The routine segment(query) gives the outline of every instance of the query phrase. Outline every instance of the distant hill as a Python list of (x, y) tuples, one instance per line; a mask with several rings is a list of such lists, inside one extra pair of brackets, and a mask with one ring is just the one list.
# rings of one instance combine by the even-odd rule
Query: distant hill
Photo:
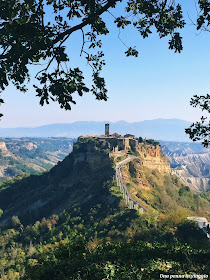
[[(176, 119), (156, 119), (154, 120), (145, 120), (145, 121), (129, 123), (125, 121), (119, 121), (114, 123), (110, 122), (110, 132), (112, 133), (116, 132), (123, 135), (127, 133), (133, 134), (137, 136), (156, 139), (174, 141), (189, 141), (188, 137), (185, 133), (185, 128), (189, 127), (191, 123), (187, 121)], [(62, 123), (46, 125), (38, 127), (29, 127), (7, 128), (0, 128), (0, 137), (68, 137), (75, 138), (81, 135), (89, 135), (87, 134), (99, 135), (104, 134), (104, 124), (107, 122), (85, 121), (81, 121), (77, 122), (71, 123), (62, 124)]]

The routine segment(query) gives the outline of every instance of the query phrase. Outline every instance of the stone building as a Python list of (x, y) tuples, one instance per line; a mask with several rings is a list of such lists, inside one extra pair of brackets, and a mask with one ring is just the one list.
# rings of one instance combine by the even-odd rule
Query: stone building
[(111, 134), (109, 130), (109, 123), (105, 123), (105, 135), (96, 136), (90, 135), (82, 137), (84, 138), (88, 138), (90, 137), (99, 140), (104, 148), (108, 148), (112, 151), (115, 152), (122, 151), (126, 151), (130, 150), (145, 153), (145, 152), (154, 157), (156, 156), (160, 156), (160, 146), (158, 145), (146, 145), (146, 149), (142, 143), (139, 143), (138, 138), (131, 134), (126, 134), (125, 136), (119, 135), (121, 134), (115, 133)]

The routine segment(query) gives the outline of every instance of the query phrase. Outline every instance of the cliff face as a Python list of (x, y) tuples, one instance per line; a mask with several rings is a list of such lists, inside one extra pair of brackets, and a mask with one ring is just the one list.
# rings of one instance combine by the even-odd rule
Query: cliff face
[(152, 169), (150, 170), (154, 170), (156, 169), (161, 173), (168, 173), (168, 175), (171, 171), (170, 164), (167, 159), (166, 159), (163, 157), (155, 157), (155, 158), (150, 156), (146, 156), (143, 161), (143, 165), (148, 168)]
[(0, 142), (0, 149), (3, 151), (7, 150), (5, 142)]
[(10, 156), (14, 158), (16, 157), (7, 149), (6, 143), (2, 141), (1, 143), (0, 141), (0, 150), (3, 156), (9, 157)]
[[(59, 187), (66, 189), (69, 189), (77, 183), (79, 182), (84, 185), (88, 185), (91, 181), (95, 181), (96, 176), (100, 181), (105, 177), (107, 172), (110, 173), (110, 166), (112, 166), (112, 160), (109, 156), (109, 153), (103, 151), (103, 149), (98, 149), (91, 141), (87, 143), (79, 143), (74, 146), (74, 150), (72, 154), (73, 163), (71, 171), (68, 176), (59, 182)], [(74, 176), (71, 175), (74, 174)]]
[(68, 139), (62, 138), (63, 139), (47, 138), (35, 138), (31, 139), (25, 138), (0, 138), (0, 182), (13, 178), (24, 173), (27, 174), (36, 174), (39, 172), (43, 172), (51, 168), (59, 161), (60, 161), (72, 151), (73, 141), (72, 139)]
[(171, 170), (169, 161), (165, 157), (161, 155), (161, 150), (159, 144), (158, 146), (148, 145), (145, 146), (141, 144), (137, 150), (139, 153), (141, 157), (143, 166), (144, 166), (153, 170), (157, 169), (160, 173), (164, 173), (168, 174), (172, 171)]
[(182, 166), (182, 168), (180, 169), (175, 169), (171, 172), (176, 175), (180, 178), (181, 178), (183, 182), (194, 190), (200, 192), (205, 192), (209, 191), (210, 187), (210, 178), (200, 177), (196, 176), (192, 176), (192, 173), (191, 175), (186, 167), (187, 166)]
[(74, 161), (74, 166), (75, 166), (82, 163), (88, 164), (92, 170), (96, 170), (99, 169), (102, 164), (108, 165), (110, 164), (110, 160), (109, 153), (102, 152), (98, 150), (97, 149), (92, 143), (81, 143), (79, 149), (79, 150), (74, 151), (73, 155)]

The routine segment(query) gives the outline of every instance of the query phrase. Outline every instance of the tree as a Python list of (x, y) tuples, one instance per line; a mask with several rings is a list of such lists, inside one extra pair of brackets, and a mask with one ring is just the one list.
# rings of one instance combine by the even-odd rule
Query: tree
[[(102, 50), (102, 35), (107, 35), (109, 32), (107, 25), (103, 17), (104, 13), (109, 13), (118, 29), (123, 29), (131, 25), (139, 31), (140, 35), (144, 38), (148, 37), (153, 31), (157, 32), (160, 38), (169, 36), (169, 48), (177, 52), (182, 52), (182, 39), (179, 32), (185, 25), (180, 4), (176, 4), (175, 1), (163, 0), (74, 0), (11, 0), (0, 2), (0, 89), (3, 90), (12, 82), (18, 90), (27, 91), (26, 83), (33, 77), (29, 65), (37, 65), (39, 69), (35, 76), (34, 87), (37, 95), (40, 99), (40, 105), (48, 104), (50, 100), (58, 102), (61, 108), (71, 110), (71, 105), (76, 103), (73, 97), (73, 93), (77, 92), (81, 97), (85, 92), (91, 91), (98, 100), (107, 100), (107, 91), (105, 81), (101, 74), (102, 67), (105, 65), (104, 54)], [(73, 68), (70, 63), (68, 47), (72, 41), (70, 36), (75, 32), (81, 32), (82, 40), (81, 51), (80, 55), (84, 55), (88, 64), (92, 70), (92, 86), (91, 88), (86, 85), (84, 80), (83, 71), (78, 67)], [(197, 25), (197, 29), (206, 29), (210, 23), (210, 5), (208, 0), (198, 0), (199, 10)], [(110, 10), (114, 11), (121, 1), (125, 7), (125, 11), (116, 18)], [(127, 47), (126, 56), (138, 56), (138, 52), (135, 47)], [(0, 99), (0, 105), (4, 100)]]
[(15, 227), (21, 224), (20, 221), (19, 217), (17, 216), (12, 216), (11, 221), (12, 226)]
[(3, 211), (0, 207), (0, 217), (3, 215)]
[[(199, 141), (201, 140), (204, 147), (208, 147), (210, 140), (210, 122), (207, 118), (207, 117), (202, 116), (200, 120), (200, 122), (193, 123), (190, 127), (185, 130), (186, 132), (193, 141)], [(200, 107), (202, 111), (208, 111), (206, 112), (210, 113), (210, 95), (208, 94), (205, 96), (199, 96), (195, 95), (194, 98), (191, 99), (191, 105), (194, 107)]]
[[(103, 51), (101, 51), (102, 47), (101, 35), (107, 35), (109, 31), (106, 24), (102, 17), (105, 12), (109, 12), (110, 8), (114, 9), (121, 0), (98, 0), (78, 1), (74, 0), (70, 1), (58, 0), (23, 0), (21, 1), (11, 0), (9, 1), (1, 1), (0, 6), (0, 44), (1, 48), (0, 63), (0, 87), (2, 91), (12, 82), (19, 90), (26, 91), (26, 82), (30, 81), (31, 75), (29, 68), (29, 64), (41, 65), (42, 69), (36, 73), (35, 77), (37, 81), (34, 85), (37, 94), (40, 98), (40, 104), (49, 103), (50, 99), (59, 103), (62, 108), (71, 109), (71, 103), (75, 104), (72, 94), (76, 92), (81, 96), (86, 92), (91, 91), (100, 100), (107, 100), (107, 91), (104, 78), (100, 76), (101, 69), (105, 64)], [(182, 13), (181, 6), (165, 1), (154, 0), (152, 1), (145, 0), (141, 1), (129, 0), (131, 1), (124, 1), (126, 5), (124, 14), (119, 17), (114, 17), (114, 21), (118, 28), (123, 29), (132, 24), (139, 31), (140, 35), (144, 38), (148, 37), (153, 27), (155, 28), (160, 38), (170, 35), (169, 48), (179, 52), (182, 50), (181, 38), (177, 28), (183, 28), (185, 23), (182, 17)], [(67, 47), (71, 41), (71, 34), (80, 31), (83, 41), (81, 48), (81, 55), (85, 55), (87, 62), (92, 69), (92, 89), (85, 86), (83, 72), (78, 68), (71, 68)], [(125, 52), (126, 56), (139, 56), (136, 48), (128, 47), (127, 51)], [(133, 23), (127, 19), (130, 15), (134, 16)], [(1, 98), (0, 103), (4, 102)], [(50, 21), (48, 21), (50, 12)]]

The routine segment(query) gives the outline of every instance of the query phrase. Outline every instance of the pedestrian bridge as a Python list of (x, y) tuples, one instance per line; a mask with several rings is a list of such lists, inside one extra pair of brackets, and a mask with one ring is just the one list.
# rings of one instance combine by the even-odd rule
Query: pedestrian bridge
[(135, 160), (138, 157), (134, 156), (132, 156), (120, 162), (116, 165), (116, 176), (117, 186), (119, 186), (121, 192), (126, 203), (129, 209), (133, 209), (137, 210), (139, 214), (143, 214), (144, 211), (148, 211), (148, 209), (137, 201), (132, 197), (124, 182), (122, 177), (121, 170), (122, 165), (126, 164), (131, 161)]

